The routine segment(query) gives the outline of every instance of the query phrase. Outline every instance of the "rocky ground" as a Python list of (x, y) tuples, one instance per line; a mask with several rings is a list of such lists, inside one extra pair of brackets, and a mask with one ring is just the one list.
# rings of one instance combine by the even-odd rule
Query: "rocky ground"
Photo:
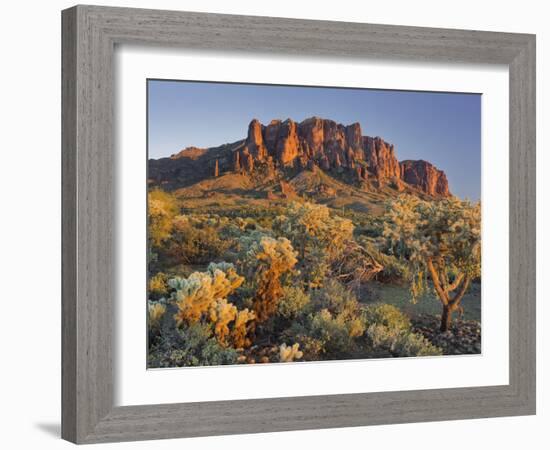
[(444, 355), (475, 354), (481, 354), (481, 325), (478, 321), (468, 320), (470, 321), (454, 318), (451, 330), (443, 333), (439, 331), (440, 317), (431, 315), (420, 315), (412, 320), (414, 331), (422, 334), (435, 345), (443, 349)]

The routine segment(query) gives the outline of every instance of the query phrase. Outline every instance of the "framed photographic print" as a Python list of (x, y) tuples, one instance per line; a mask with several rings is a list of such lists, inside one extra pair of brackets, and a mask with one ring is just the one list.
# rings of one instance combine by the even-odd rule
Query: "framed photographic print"
[(529, 414), (535, 413), (535, 39), (532, 35), (85, 6), (63, 10), (63, 438), (79, 443), (216, 435)]

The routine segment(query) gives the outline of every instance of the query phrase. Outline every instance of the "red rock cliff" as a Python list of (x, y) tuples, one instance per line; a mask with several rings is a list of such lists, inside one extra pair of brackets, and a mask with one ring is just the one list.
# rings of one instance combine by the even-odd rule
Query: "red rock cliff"
[(255, 119), (250, 122), (244, 146), (233, 155), (234, 169), (252, 171), (257, 164), (268, 164), (283, 168), (288, 167), (302, 169), (318, 166), (325, 171), (336, 170), (349, 170), (361, 180), (367, 179), (370, 173), (377, 181), (379, 186), (385, 185), (387, 181), (399, 185), (405, 182), (432, 196), (450, 196), (446, 174), (426, 161), (398, 161), (394, 146), (379, 137), (363, 136), (360, 124), (356, 123), (345, 126), (334, 121), (311, 116), (298, 124), (291, 119), (282, 120), (272, 120), (266, 127)]
[(418, 188), (430, 195), (437, 196), (448, 196), (450, 195), (447, 177), (445, 173), (441, 170), (439, 170), (429, 162), (421, 160), (407, 160), (400, 163), (401, 175), (401, 179), (405, 182)]

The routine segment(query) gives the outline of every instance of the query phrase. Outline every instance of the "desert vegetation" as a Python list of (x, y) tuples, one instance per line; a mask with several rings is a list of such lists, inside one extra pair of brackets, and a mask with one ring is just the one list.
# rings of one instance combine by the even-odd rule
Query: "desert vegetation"
[[(454, 197), (429, 198), (388, 187), (388, 195), (374, 194), (366, 207), (346, 208), (326, 201), (326, 196), (295, 192), (290, 195), (264, 197), (252, 189), (237, 192), (214, 184), (205, 191), (165, 190), (160, 186), (150, 186), (148, 197), (148, 366), (152, 368), (209, 365), (266, 363), (394, 357), (431, 356), (480, 352), (480, 206)], [(220, 179), (218, 163), (212, 177)]]

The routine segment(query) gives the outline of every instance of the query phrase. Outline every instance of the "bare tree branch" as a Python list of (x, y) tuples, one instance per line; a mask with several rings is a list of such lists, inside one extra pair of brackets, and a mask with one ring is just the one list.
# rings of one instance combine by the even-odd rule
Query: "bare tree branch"
[(453, 298), (450, 303), (454, 308), (458, 307), (459, 304), (466, 292), (470, 283), (471, 279), (469, 275), (467, 276), (466, 276), (460, 289)]
[(427, 258), (427, 263), (428, 269), (430, 273), (434, 287), (441, 301), (446, 306), (449, 302), (448, 296), (442, 287), (440, 281), (439, 276), (431, 258)]
[(459, 286), (461, 282), (464, 277), (464, 273), (461, 273), (457, 275), (457, 276), (453, 282), (453, 283), (448, 286), (446, 290), (448, 293), (453, 291)]

